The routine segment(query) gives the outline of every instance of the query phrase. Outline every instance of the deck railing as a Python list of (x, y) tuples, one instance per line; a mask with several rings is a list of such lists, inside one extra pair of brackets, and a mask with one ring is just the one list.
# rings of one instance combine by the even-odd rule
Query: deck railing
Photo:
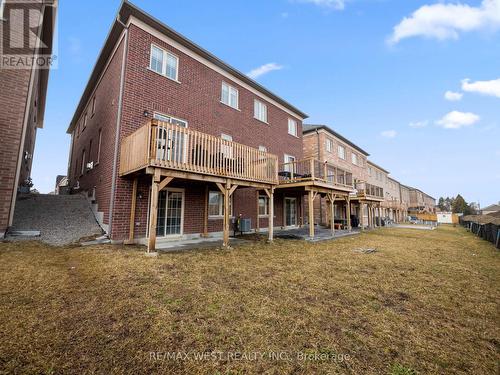
[(121, 152), (120, 174), (124, 175), (148, 166), (158, 167), (201, 174), (226, 177), (263, 183), (278, 184), (278, 161), (277, 156), (251, 147), (173, 124), (157, 120), (153, 120), (122, 140)]
[(351, 173), (341, 169), (327, 162), (322, 162), (313, 158), (306, 159), (280, 164), (278, 173), (280, 184), (286, 184), (307, 181), (317, 181), (347, 188), (353, 188), (353, 178)]
[(384, 199), (384, 191), (382, 187), (380, 187), (364, 182), (357, 182), (356, 185), (357, 192), (358, 197), (363, 197), (379, 199)]

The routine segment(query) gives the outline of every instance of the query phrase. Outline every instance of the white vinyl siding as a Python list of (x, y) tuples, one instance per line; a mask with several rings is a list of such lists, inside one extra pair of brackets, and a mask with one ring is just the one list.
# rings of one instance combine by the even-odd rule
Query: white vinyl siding
[(255, 99), (254, 102), (254, 117), (259, 120), (266, 123), (268, 122), (267, 119), (268, 118), (267, 113), (267, 105), (260, 101)]
[(339, 158), (344, 159), (344, 161), (346, 157), (345, 156), (345, 148), (343, 146), (339, 145), (338, 148), (338, 154)]
[(288, 134), (295, 136), (297, 136), (298, 131), (297, 130), (297, 121), (294, 120), (289, 118), (288, 121)]
[(239, 94), (237, 89), (231, 86), (224, 82), (222, 82), (221, 97), (221, 102), (233, 108), (238, 109), (239, 109)]
[(178, 57), (154, 45), (151, 45), (150, 69), (175, 81), (178, 81), (178, 69), (179, 61)]

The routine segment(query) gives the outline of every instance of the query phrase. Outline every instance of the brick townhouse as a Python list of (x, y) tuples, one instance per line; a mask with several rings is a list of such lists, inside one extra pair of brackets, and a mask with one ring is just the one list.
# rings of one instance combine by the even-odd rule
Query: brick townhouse
[[(97, 217), (115, 242), (147, 243), (149, 249), (155, 248), (156, 242), (222, 234), (227, 245), (232, 218), (250, 219), (252, 230), (267, 229), (271, 240), (274, 227), (295, 227), (303, 222), (303, 196), (313, 203), (316, 196), (333, 197), (334, 193), (347, 196), (352, 189), (333, 174), (333, 166), (320, 164), (317, 160), (303, 160), (302, 141), (302, 121), (307, 115), (194, 43), (125, 0), (112, 26), (67, 131), (72, 138), (68, 174), (72, 191), (86, 193), (95, 203)], [(324, 177), (328, 173), (330, 182)]]
[[(0, 33), (2, 45), (0, 49), (2, 61), (0, 68), (0, 145), (0, 238), (4, 236), (8, 229), (12, 224), (17, 194), (20, 187), (26, 184), (26, 180), (30, 177), (37, 129), (43, 128), (47, 86), (49, 74), (48, 66), (41, 67), (35, 64), (21, 66), (18, 58), (5, 60), (10, 56), (21, 56), (23, 61), (30, 60), (36, 56), (51, 55), (57, 6), (57, 1), (43, 1), (21, 2), (6, 0), (1, 0), (0, 5)], [(25, 13), (30, 15), (31, 24), (41, 25), (31, 29), (32, 35), (28, 44), (26, 30), (20, 29), (22, 24), (19, 20)]]
[(409, 201), (408, 210), (411, 214), (422, 213), (436, 213), (436, 200), (431, 196), (427, 194), (419, 189), (412, 187), (408, 187), (409, 191)]

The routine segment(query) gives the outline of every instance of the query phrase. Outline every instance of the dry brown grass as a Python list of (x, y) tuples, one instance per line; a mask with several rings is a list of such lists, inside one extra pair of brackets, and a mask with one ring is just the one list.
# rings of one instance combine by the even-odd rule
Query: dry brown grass
[[(325, 373), (378, 374), (403, 373), (401, 369), (413, 369), (422, 374), (498, 374), (500, 336), (499, 329), (500, 273), (499, 253), (487, 242), (476, 238), (460, 228), (443, 227), (436, 231), (385, 229), (335, 241), (312, 244), (296, 241), (277, 241), (272, 245), (257, 243), (230, 250), (209, 250), (164, 254), (157, 258), (145, 258), (142, 248), (106, 246), (87, 248), (54, 248), (38, 243), (0, 243), (0, 371), (7, 373), (100, 373), (104, 374), (199, 373), (217, 374), (260, 373)], [(286, 352), (291, 360), (222, 361), (171, 360), (155, 361), (150, 359), (150, 352), (188, 352), (218, 351), (227, 352)], [(335, 354), (348, 354), (349, 360), (298, 361), (295, 352), (321, 353), (330, 358)], [(379, 251), (370, 255), (352, 252), (358, 247), (376, 247)]]

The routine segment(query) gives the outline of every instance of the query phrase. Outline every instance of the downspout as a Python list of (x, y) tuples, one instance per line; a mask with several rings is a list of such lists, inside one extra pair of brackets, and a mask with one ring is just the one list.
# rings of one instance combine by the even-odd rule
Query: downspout
[(128, 26), (123, 23), (120, 19), (120, 15), (118, 13), (116, 20), (119, 24), (123, 26), (125, 34), (124, 39), (123, 37), (124, 42), (121, 71), (120, 84), (116, 125), (115, 132), (115, 137), (114, 158), (113, 165), (112, 182), (110, 200), (110, 204), (108, 224), (108, 234), (111, 239), (112, 231), (112, 223), (113, 219), (114, 203), (116, 195), (117, 166), (118, 160), (118, 155), (120, 136), (120, 129), (122, 110), (125, 75), (126, 58), (128, 49)]

